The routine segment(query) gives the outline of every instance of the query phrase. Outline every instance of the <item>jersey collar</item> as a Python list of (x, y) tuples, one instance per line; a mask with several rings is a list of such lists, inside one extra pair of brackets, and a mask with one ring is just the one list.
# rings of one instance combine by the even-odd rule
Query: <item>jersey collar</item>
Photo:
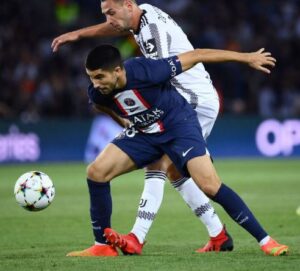
[(143, 10), (141, 15), (138, 27), (136, 32), (132, 30), (132, 33), (136, 35), (138, 35), (140, 32), (142, 27), (145, 23), (147, 20), (146, 16), (144, 15), (148, 12), (145, 10)]

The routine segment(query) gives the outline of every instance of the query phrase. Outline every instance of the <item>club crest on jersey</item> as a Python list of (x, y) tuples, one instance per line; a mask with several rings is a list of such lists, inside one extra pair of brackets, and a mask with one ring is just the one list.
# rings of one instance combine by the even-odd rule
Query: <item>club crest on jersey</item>
[(124, 98), (124, 103), (128, 106), (132, 106), (136, 105), (135, 101), (134, 100), (130, 98), (126, 98), (125, 100)]
[(157, 47), (156, 42), (154, 38), (148, 40), (144, 42), (143, 41), (143, 46), (147, 54), (150, 58), (157, 58), (158, 56)]
[(127, 90), (117, 94), (114, 98), (116, 104), (123, 114), (126, 116), (139, 113), (148, 110), (150, 107), (147, 102), (140, 94), (137, 90)]

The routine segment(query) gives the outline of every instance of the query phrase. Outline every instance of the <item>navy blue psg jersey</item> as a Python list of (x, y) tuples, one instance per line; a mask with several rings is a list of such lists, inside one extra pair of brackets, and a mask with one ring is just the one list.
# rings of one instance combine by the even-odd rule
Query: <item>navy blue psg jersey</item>
[(97, 105), (103, 106), (113, 110), (121, 117), (129, 119), (136, 129), (144, 133), (158, 133), (166, 131), (184, 119), (190, 118), (197, 114), (187, 102), (176, 90), (170, 83), (169, 80), (182, 72), (181, 64), (176, 56), (173, 57), (156, 60), (144, 58), (134, 58), (129, 60), (124, 63), (127, 81), (125, 88), (115, 90), (108, 95), (105, 95), (91, 85), (88, 90), (88, 94), (91, 102)]

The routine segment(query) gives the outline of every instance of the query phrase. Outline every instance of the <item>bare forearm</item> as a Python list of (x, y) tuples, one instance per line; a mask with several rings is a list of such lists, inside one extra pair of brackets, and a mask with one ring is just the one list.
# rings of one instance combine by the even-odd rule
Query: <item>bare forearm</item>
[(211, 49), (198, 49), (181, 54), (178, 57), (180, 61), (182, 66), (182, 70), (185, 71), (193, 67), (200, 62), (207, 63), (227, 62), (230, 61), (238, 62), (246, 64), (252, 68), (268, 74), (271, 73), (270, 67), (271, 68), (275, 67), (276, 60), (270, 52), (266, 52), (264, 48), (262, 48), (254, 52), (243, 53), (232, 51), (221, 50)]
[(53, 52), (57, 52), (59, 48), (63, 45), (68, 43), (77, 41), (84, 38), (102, 37), (106, 37), (119, 36), (130, 34), (127, 31), (121, 32), (117, 30), (112, 26), (108, 23), (106, 22), (104, 23), (103, 23), (84, 28), (63, 34), (53, 39), (51, 46), (53, 51)]
[(105, 37), (120, 36), (126, 34), (128, 34), (128, 32), (121, 32), (117, 30), (108, 23), (106, 22), (104, 23), (103, 23), (80, 29), (75, 31), (76, 33), (77, 31), (78, 37), (79, 39), (97, 37)]
[(113, 111), (101, 106), (95, 105), (94, 104), (94, 109), (98, 112), (104, 113), (108, 115), (116, 122), (122, 127), (125, 128), (129, 125), (128, 124), (125, 119), (122, 118), (115, 113)]
[(232, 61), (237, 62), (248, 63), (248, 54), (246, 53), (241, 53), (233, 51), (222, 50), (212, 49), (196, 49), (192, 51), (191, 51), (181, 54), (178, 56), (182, 66), (183, 71), (185, 71), (191, 68), (201, 62), (206, 63), (212, 63), (225, 62)]
[(105, 114), (107, 114), (117, 123), (122, 127), (124, 128), (126, 127), (126, 123), (125, 123), (124, 119), (123, 119), (120, 117), (119, 116), (107, 113)]

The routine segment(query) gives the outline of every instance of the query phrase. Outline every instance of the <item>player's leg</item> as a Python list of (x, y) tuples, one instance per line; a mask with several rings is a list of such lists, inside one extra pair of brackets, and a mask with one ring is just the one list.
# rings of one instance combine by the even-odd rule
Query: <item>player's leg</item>
[(108, 243), (113, 244), (117, 246), (121, 249), (124, 254), (141, 254), (146, 235), (150, 229), (156, 215), (163, 199), (164, 187), (166, 176), (165, 172), (164, 165), (161, 160), (159, 160), (146, 167), (144, 187), (140, 200), (138, 208), (136, 219), (132, 229), (129, 234), (121, 234), (112, 229), (107, 229), (105, 233)]
[[(88, 183), (91, 200), (91, 206), (90, 211), (96, 243), (94, 246), (86, 250), (79, 252), (75, 252), (68, 256), (89, 256), (88, 254), (92, 254), (91, 256), (109, 256), (100, 251), (99, 253), (100, 246), (111, 247), (108, 245), (103, 245), (106, 240), (103, 233), (104, 233), (105, 228), (110, 229), (110, 219), (112, 206), (111, 199), (109, 181), (115, 177), (132, 170), (136, 168), (142, 168), (153, 161), (157, 160), (163, 155), (162, 151), (150, 144), (147, 136), (137, 132), (134, 128), (128, 128), (112, 141), (113, 144), (109, 144), (105, 149), (88, 168)], [(116, 252), (116, 247), (111, 248)], [(97, 247), (97, 251), (93, 250)]]
[(110, 227), (110, 220), (112, 209), (112, 202), (110, 190), (110, 181), (114, 178), (122, 174), (136, 169), (136, 165), (129, 156), (114, 144), (109, 144), (87, 168), (87, 173), (88, 179), (87, 179), (90, 196), (91, 209), (90, 209), (91, 221), (96, 242), (99, 243), (105, 243), (105, 239), (103, 236), (105, 228)]
[(232, 239), (223, 226), (209, 201), (209, 199), (198, 187), (191, 178), (183, 178), (168, 157), (164, 156), (162, 159), (146, 167), (146, 175), (143, 193), (142, 193), (135, 223), (129, 234), (125, 235), (119, 233), (112, 229), (106, 230), (105, 234), (108, 242), (116, 245), (121, 249), (124, 254), (141, 254), (146, 235), (150, 229), (154, 219), (160, 207), (163, 197), (165, 179), (166, 177), (164, 171), (169, 171), (169, 179), (177, 180), (173, 185), (193, 211), (196, 216), (203, 222), (209, 232), (210, 240), (206, 246), (196, 251), (198, 252), (221, 251), (229, 251), (233, 249)]
[[(87, 168), (87, 180), (90, 198), (90, 214), (93, 231), (95, 239), (95, 245), (85, 250), (72, 252), (66, 256), (117, 256), (118, 254), (116, 249), (106, 244), (106, 240), (104, 236), (104, 229), (110, 227), (112, 208), (112, 200), (110, 190), (110, 182), (113, 178), (136, 168), (135, 164), (127, 154), (114, 144), (109, 144)], [(117, 156), (117, 162), (115, 161)]]
[(263, 251), (267, 254), (277, 256), (286, 254), (288, 251), (288, 247), (284, 245), (279, 244), (269, 236), (259, 223), (243, 200), (230, 188), (221, 182), (208, 154), (190, 159), (187, 163), (187, 168), (192, 177), (199, 187), (216, 202), (219, 203), (234, 221), (250, 233), (259, 243)]
[[(162, 159), (146, 167), (144, 187), (139, 206), (135, 223), (131, 231), (136, 237), (131, 243), (140, 254), (141, 250), (140, 244), (143, 244), (147, 233), (150, 229), (154, 218), (161, 204), (163, 197), (164, 186), (166, 177), (165, 172), (167, 172), (169, 180), (173, 181), (173, 185), (186, 202), (205, 225), (212, 240), (217, 240), (218, 244), (212, 242), (212, 246), (199, 249), (203, 252), (210, 251), (212, 247), (217, 250), (228, 240), (228, 236), (223, 226), (215, 212), (207, 197), (196, 185), (192, 179), (182, 178), (181, 174), (177, 171), (175, 167), (166, 155)], [(206, 139), (209, 135), (219, 112), (219, 102), (217, 98), (206, 103), (196, 109), (199, 121), (203, 127), (203, 134)], [(111, 242), (115, 241), (119, 241), (124, 253), (136, 251), (128, 245), (124, 250), (124, 245), (126, 242), (127, 235), (123, 235), (118, 238), (115, 238), (117, 232), (111, 235)], [(134, 242), (137, 238), (139, 245)], [(147, 215), (145, 214), (151, 214), (151, 216)]]
[(215, 237), (219, 235), (223, 230), (223, 226), (219, 218), (210, 202), (209, 198), (203, 193), (195, 183), (192, 178), (183, 177), (169, 158), (166, 155), (164, 158), (165, 162), (163, 163), (168, 164), (167, 175), (172, 185), (180, 194), (184, 200), (194, 213), (202, 222), (206, 226), (208, 233), (210, 237)]
[[(204, 247), (197, 250), (197, 252), (203, 252), (225, 250), (233, 249), (233, 243), (230, 236), (226, 231), (214, 209), (210, 203), (208, 197), (200, 190), (192, 179), (193, 178), (183, 178), (181, 174), (177, 170), (173, 163), (168, 166), (167, 175), (172, 184), (181, 195), (193, 211), (200, 219), (207, 228), (210, 238), (209, 242)], [(211, 132), (218, 115), (219, 109), (219, 101), (217, 96), (214, 98), (204, 102), (197, 106), (195, 110), (196, 111), (198, 120), (201, 127), (203, 137), (206, 141)]]
[(145, 168), (145, 178), (143, 191), (140, 200), (140, 205), (139, 203), (136, 219), (131, 232), (135, 234), (138, 239), (140, 243), (144, 243), (146, 235), (150, 229), (154, 219), (161, 205), (163, 198), (165, 181), (166, 179), (166, 174), (161, 160), (160, 160), (153, 163)]
[(182, 177), (172, 162), (168, 169), (168, 177), (171, 182), (173, 186), (180, 194), (190, 208), (193, 212), (207, 228), (210, 238), (206, 245), (200, 248), (195, 251), (201, 253), (207, 252), (216, 251), (233, 251), (233, 241), (231, 237), (228, 233), (225, 227), (221, 222), (216, 212), (209, 199), (195, 183), (192, 178)]

